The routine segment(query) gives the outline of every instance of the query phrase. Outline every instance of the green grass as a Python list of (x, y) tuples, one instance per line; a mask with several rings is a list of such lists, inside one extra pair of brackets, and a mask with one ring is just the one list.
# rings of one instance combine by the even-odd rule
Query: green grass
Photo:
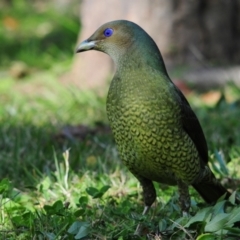
[[(199, 235), (199, 239), (221, 239), (223, 235), (236, 237), (239, 233), (238, 228), (232, 228), (228, 219), (234, 218), (239, 221), (238, 207), (222, 201), (215, 207), (208, 208), (191, 188), (192, 204), (191, 217), (187, 218), (182, 218), (177, 202), (176, 188), (156, 185), (158, 198), (148, 216), (141, 216), (143, 205), (140, 186), (136, 179), (125, 168), (118, 157), (112, 136), (108, 131), (98, 130), (93, 134), (80, 138), (68, 137), (64, 138), (59, 135), (65, 125), (75, 126), (80, 124), (88, 126), (92, 129), (107, 123), (105, 109), (105, 97), (100, 97), (94, 92), (82, 92), (72, 87), (59, 84), (57, 79), (58, 73), (53, 69), (33, 74), (23, 81), (15, 81), (10, 78), (0, 81), (0, 127), (1, 131), (0, 142), (1, 151), (0, 158), (1, 164), (0, 175), (2, 180), (0, 184), (1, 201), (0, 226), (0, 234), (3, 239), (75, 239), (121, 239), (132, 239), (133, 232), (139, 222), (143, 222), (150, 234), (149, 239), (159, 239), (156, 234), (159, 230), (163, 234), (162, 239), (192, 239)], [(234, 86), (230, 86), (224, 89), (225, 95), (234, 96), (234, 101), (229, 103), (223, 98), (216, 104), (210, 107), (206, 106), (199, 95), (193, 94), (190, 99), (201, 121), (209, 143), (209, 154), (211, 158), (211, 164), (218, 177), (239, 178), (240, 173), (237, 167), (239, 163), (239, 121), (240, 112), (238, 105), (239, 90)], [(216, 219), (223, 213), (226, 220), (215, 226)], [(213, 226), (215, 227), (213, 232), (202, 235)], [(224, 155), (218, 153), (222, 150)], [(232, 139), (229, 144), (229, 136)]]
[[(175, 187), (155, 184), (157, 191), (157, 199), (147, 216), (142, 216), (143, 202), (139, 183), (122, 164), (118, 156), (112, 135), (107, 126), (108, 125), (105, 108), (105, 99), (90, 91), (80, 91), (73, 86), (59, 83), (58, 77), (70, 69), (72, 56), (79, 28), (77, 15), (72, 14), (74, 6), (64, 13), (54, 10), (48, 3), (43, 3), (44, 11), (32, 4), (27, 4), (20, 0), (14, 0), (12, 7), (6, 7), (0, 14), (1, 20), (12, 18), (19, 24), (12, 30), (0, 28), (1, 71), (3, 71), (0, 83), (0, 210), (0, 239), (16, 240), (29, 239), (100, 239), (117, 239), (142, 239), (132, 236), (136, 227), (141, 222), (149, 239), (193, 239), (204, 240), (237, 239), (240, 234), (240, 229), (233, 226), (235, 222), (240, 221), (239, 207), (234, 204), (234, 194), (229, 201), (220, 200), (215, 206), (207, 206), (195, 191), (191, 188), (192, 205), (190, 215), (182, 218), (178, 203), (178, 198)], [(240, 116), (240, 89), (231, 84), (220, 90), (223, 95), (218, 102), (210, 106), (206, 105), (201, 95), (194, 93), (188, 97), (202, 124), (209, 146), (210, 165), (217, 177), (223, 180), (225, 185), (231, 189), (238, 189), (240, 174), (240, 126), (239, 122)], [(31, 70), (24, 78), (16, 80), (5, 73), (16, 60), (25, 63)]]

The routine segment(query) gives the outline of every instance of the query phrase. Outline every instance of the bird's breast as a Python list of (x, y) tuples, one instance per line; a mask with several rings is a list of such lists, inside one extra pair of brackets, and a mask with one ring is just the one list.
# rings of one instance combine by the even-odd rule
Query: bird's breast
[(158, 95), (153, 91), (149, 95), (141, 86), (136, 89), (130, 87), (128, 91), (119, 91), (119, 88), (110, 89), (107, 100), (107, 114), (121, 158), (125, 164), (132, 172), (136, 172), (141, 175), (149, 179), (159, 182), (170, 184), (175, 184), (178, 177), (187, 183), (193, 182), (200, 170), (199, 158), (198, 153), (193, 143), (182, 127), (181, 118), (181, 110), (179, 105), (172, 96), (162, 93)]

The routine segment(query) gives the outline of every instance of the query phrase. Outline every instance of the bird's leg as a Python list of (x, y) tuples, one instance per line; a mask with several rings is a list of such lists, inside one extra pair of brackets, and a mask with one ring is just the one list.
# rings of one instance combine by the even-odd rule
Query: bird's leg
[[(140, 176), (137, 176), (135, 175), (140, 182), (141, 185), (143, 189), (143, 193), (144, 203), (145, 204), (144, 209), (142, 215), (146, 215), (150, 209), (151, 205), (152, 205), (156, 198), (156, 192), (153, 184), (152, 181), (147, 179)], [(134, 235), (141, 235), (142, 231), (142, 225), (140, 224), (139, 223), (135, 231)]]
[(177, 181), (177, 182), (179, 194), (179, 202), (182, 212), (183, 216), (187, 216), (190, 208), (190, 197), (189, 192), (188, 185), (183, 182), (180, 180)]

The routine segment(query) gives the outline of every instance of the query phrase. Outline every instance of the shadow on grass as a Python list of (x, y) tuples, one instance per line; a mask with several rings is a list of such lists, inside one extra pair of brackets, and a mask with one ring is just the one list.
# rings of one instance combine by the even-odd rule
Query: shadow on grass
[[(116, 156), (116, 152), (111, 133), (109, 131), (105, 132), (98, 127), (94, 129), (86, 127), (86, 131), (80, 136), (79, 134), (75, 136), (76, 131), (71, 135), (70, 131), (66, 132), (68, 127), (61, 128), (55, 126), (47, 125), (39, 127), (30, 124), (20, 125), (13, 125), (4, 123), (6, 124), (0, 125), (0, 159), (1, 163), (0, 174), (0, 178), (9, 178), (17, 187), (21, 187), (33, 184), (35, 178), (42, 174), (57, 170), (55, 168), (54, 155), (61, 161), (63, 152), (70, 148), (70, 157), (69, 161), (71, 170), (77, 173), (89, 170), (96, 171), (103, 173), (103, 171), (112, 172), (116, 169), (116, 164), (119, 160)], [(78, 130), (80, 127), (71, 127)]]
[[(8, 122), (3, 119), (0, 128), (0, 159), (1, 163), (0, 178), (7, 177), (17, 184), (21, 186), (32, 183), (32, 177), (36, 174), (49, 172), (55, 169), (54, 154), (61, 160), (62, 154), (65, 150), (70, 149), (70, 167), (74, 172), (85, 171), (89, 169), (103, 173), (113, 172), (116, 166), (121, 168), (122, 164), (117, 155), (117, 152), (110, 129), (103, 125), (99, 125), (93, 128), (84, 125), (72, 126), (56, 126), (49, 124), (39, 126), (29, 123), (19, 124), (15, 122)], [(211, 108), (201, 108), (195, 109), (204, 130), (209, 147), (209, 154), (212, 156), (210, 161), (216, 161), (215, 151), (219, 151), (223, 152), (223, 159), (226, 163), (239, 157), (240, 151), (239, 147), (240, 143), (240, 135), (239, 137), (240, 128), (239, 117), (240, 119), (239, 102), (229, 104), (223, 101), (217, 107)], [(239, 171), (235, 176), (239, 176)]]

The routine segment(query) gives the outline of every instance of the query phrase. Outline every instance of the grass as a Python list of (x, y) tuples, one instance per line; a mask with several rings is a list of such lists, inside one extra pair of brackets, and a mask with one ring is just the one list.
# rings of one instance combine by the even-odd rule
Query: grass
[[(1, 12), (1, 19), (13, 19), (18, 22), (23, 22), (14, 29), (3, 35), (0, 29), (2, 62), (0, 68), (4, 73), (0, 82), (0, 163), (0, 239), (16, 240), (29, 239), (102, 239), (142, 239), (132, 236), (137, 224), (142, 223), (149, 239), (196, 239), (200, 240), (213, 239), (237, 239), (240, 234), (240, 229), (233, 224), (240, 221), (239, 207), (234, 204), (234, 193), (229, 201), (221, 200), (214, 206), (204, 204), (196, 192), (191, 188), (192, 205), (189, 217), (182, 217), (178, 204), (176, 188), (155, 184), (157, 191), (157, 200), (147, 216), (142, 216), (143, 204), (139, 183), (122, 164), (118, 156), (112, 135), (108, 128), (105, 107), (105, 99), (90, 91), (81, 91), (72, 86), (59, 83), (58, 77), (70, 69), (72, 54), (78, 31), (76, 16), (68, 13), (56, 15), (56, 11), (49, 7), (47, 11), (41, 11), (34, 5), (25, 6), (21, 0), (13, 1), (13, 6)], [(230, 83), (226, 88), (204, 94), (191, 93), (188, 97), (201, 122), (206, 135), (209, 147), (210, 164), (217, 177), (223, 180), (224, 184), (231, 189), (238, 188), (240, 175), (240, 138), (239, 109), (240, 89)], [(23, 78), (17, 80), (5, 73), (16, 60), (24, 62), (29, 68), (35, 68)], [(42, 35), (31, 35), (36, 25), (50, 24), (52, 30)], [(206, 105), (206, 98), (209, 98), (216, 93), (220, 95), (219, 101)], [(16, 43), (15, 38), (20, 34), (24, 37)], [(55, 40), (64, 35), (64, 41), (60, 42)], [(61, 17), (61, 21), (52, 21)], [(52, 38), (52, 33), (57, 35)], [(33, 44), (28, 48), (29, 43)]]
[[(59, 84), (57, 79), (58, 73), (53, 69), (49, 71), (42, 71), (22, 81), (16, 81), (10, 78), (1, 81), (0, 85), (1, 115), (0, 119), (1, 139), (0, 143), (1, 151), (0, 157), (1, 165), (0, 173), (1, 177), (0, 190), (1, 195), (0, 234), (3, 239), (75, 239), (83, 239), (87, 235), (87, 239), (131, 239), (136, 225), (140, 222), (146, 223), (146, 231), (152, 232), (152, 239), (158, 239), (156, 233), (158, 228), (167, 240), (172, 234), (172, 239), (186, 238), (195, 239), (197, 235), (204, 237), (223, 236), (219, 228), (209, 235), (203, 235), (208, 226), (217, 214), (224, 213), (229, 218), (233, 218), (237, 208), (229, 203), (220, 201), (219, 206), (207, 208), (202, 204), (196, 204), (202, 201), (192, 189), (192, 218), (182, 218), (177, 202), (177, 196), (174, 192), (176, 188), (164, 186), (160, 189), (156, 183), (158, 198), (149, 215), (145, 217), (141, 217), (142, 205), (141, 189), (138, 183), (121, 163), (118, 157), (111, 133), (100, 128), (93, 134), (89, 131), (96, 126), (107, 124), (105, 109), (105, 98), (97, 96), (94, 92), (84, 92)], [(210, 144), (209, 153), (214, 171), (218, 177), (239, 178), (239, 172), (236, 166), (239, 164), (239, 137), (237, 133), (239, 126), (238, 120), (240, 112), (238, 106), (239, 89), (234, 86), (228, 86), (224, 91), (225, 95), (233, 97), (230, 101), (222, 97), (218, 103), (212, 106), (205, 106), (202, 95), (193, 94), (190, 98), (200, 118), (208, 140)], [(72, 126), (80, 124), (91, 126), (87, 130), (89, 135), (77, 137), (65, 137), (60, 134), (64, 126), (68, 125)], [(220, 228), (233, 227), (225, 221)], [(220, 149), (225, 154), (219, 155)], [(236, 219), (240, 220), (237, 214)], [(235, 235), (239, 232), (227, 236)]]

